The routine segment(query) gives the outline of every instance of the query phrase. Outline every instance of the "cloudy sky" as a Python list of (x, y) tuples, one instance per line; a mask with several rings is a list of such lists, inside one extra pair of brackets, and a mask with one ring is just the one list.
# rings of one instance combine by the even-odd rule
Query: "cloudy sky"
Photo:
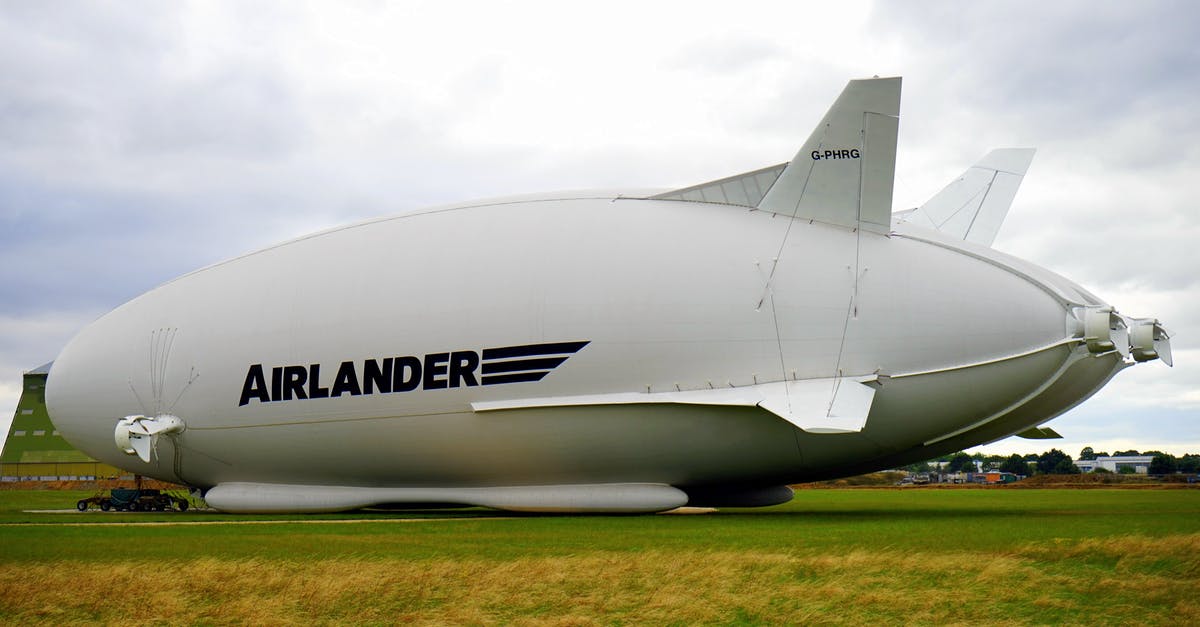
[(147, 2), (21, 2), (0, 4), (0, 425), (6, 434), (25, 371), (51, 360), (74, 333), (102, 313), (172, 277), (236, 254), (339, 223), (445, 202), (522, 192), (595, 187), (679, 187), (790, 159), (848, 78), (897, 75), (905, 77), (896, 183), (896, 209), (915, 207), (993, 146), (1038, 146), (1039, 153), (995, 246), (1073, 278), (1130, 315), (1159, 317), (1176, 333), (1174, 370), (1157, 362), (1127, 371), (1085, 404), (1052, 423), (1067, 439), (1044, 443), (1011, 439), (983, 448), (988, 452), (1038, 452), (1055, 445), (1074, 454), (1082, 447), (1200, 452), (1200, 38), (1200, 4), (1189, 2), (840, 2), (835, 10), (802, 3), (646, 2), (563, 3), (449, 2)]

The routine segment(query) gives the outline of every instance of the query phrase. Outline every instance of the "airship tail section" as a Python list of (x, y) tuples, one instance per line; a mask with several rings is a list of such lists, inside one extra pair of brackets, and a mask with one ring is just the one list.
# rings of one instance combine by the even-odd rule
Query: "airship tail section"
[(902, 216), (900, 221), (937, 230), (948, 236), (988, 246), (994, 241), (1036, 152), (1035, 148), (1005, 148), (991, 151), (927, 202)]
[(851, 81), (794, 158), (756, 206), (761, 210), (824, 223), (885, 233), (890, 229), (901, 84), (899, 77)]

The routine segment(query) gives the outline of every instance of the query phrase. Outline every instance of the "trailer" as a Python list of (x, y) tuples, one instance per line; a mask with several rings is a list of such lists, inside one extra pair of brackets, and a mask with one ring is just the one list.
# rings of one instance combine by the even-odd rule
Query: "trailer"
[(76, 505), (79, 511), (85, 511), (93, 505), (106, 512), (115, 509), (119, 511), (158, 511), (177, 510), (181, 512), (188, 510), (189, 503), (186, 499), (155, 489), (133, 489), (113, 488), (107, 496), (101, 493), (89, 498), (79, 500)]

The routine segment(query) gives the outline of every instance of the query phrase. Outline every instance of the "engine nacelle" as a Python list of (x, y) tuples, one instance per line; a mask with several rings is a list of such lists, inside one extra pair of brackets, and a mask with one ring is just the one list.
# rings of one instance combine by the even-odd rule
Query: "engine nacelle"
[(136, 455), (145, 462), (149, 462), (152, 449), (156, 449), (157, 440), (160, 435), (170, 435), (182, 432), (185, 428), (185, 423), (181, 418), (168, 414), (162, 414), (154, 417), (149, 417), (142, 415), (135, 415), (127, 416), (119, 420), (114, 431), (114, 440), (118, 448), (128, 455)]
[(1116, 351), (1125, 356), (1129, 356), (1129, 335), (1124, 319), (1110, 307), (1089, 307), (1084, 312), (1084, 337), (1088, 350), (1094, 354), (1101, 354)]
[(1170, 333), (1154, 317), (1144, 319), (1129, 319), (1127, 323), (1129, 327), (1131, 354), (1136, 361), (1143, 362), (1155, 359), (1160, 359), (1169, 366), (1173, 365), (1170, 342)]

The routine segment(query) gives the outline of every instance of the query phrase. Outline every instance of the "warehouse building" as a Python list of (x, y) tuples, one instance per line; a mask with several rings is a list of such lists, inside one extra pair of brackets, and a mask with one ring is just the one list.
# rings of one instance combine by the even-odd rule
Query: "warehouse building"
[(1154, 456), (1100, 456), (1092, 460), (1085, 460), (1081, 459), (1072, 461), (1082, 472), (1093, 472), (1098, 468), (1102, 468), (1114, 473), (1119, 473), (1122, 468), (1131, 468), (1136, 474), (1148, 474), (1149, 466)]

